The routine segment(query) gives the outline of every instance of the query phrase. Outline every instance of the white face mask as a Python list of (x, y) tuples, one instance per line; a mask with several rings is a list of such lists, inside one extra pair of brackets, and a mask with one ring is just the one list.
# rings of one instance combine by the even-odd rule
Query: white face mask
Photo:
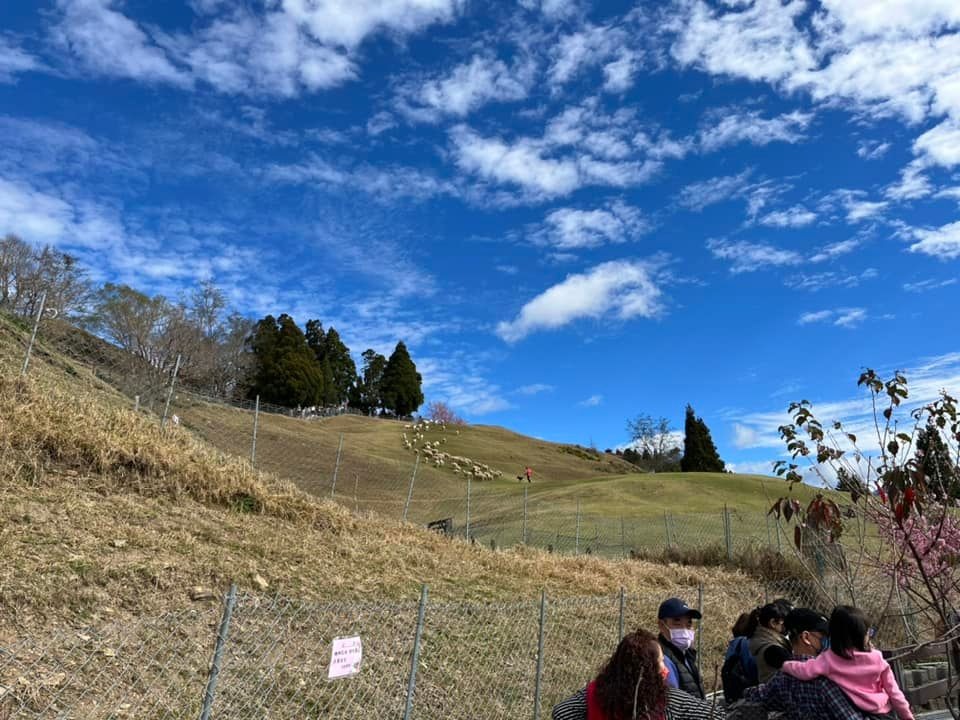
[(695, 637), (695, 630), (691, 629), (678, 629), (672, 628), (670, 631), (670, 640), (673, 645), (682, 651), (688, 650), (693, 644)]

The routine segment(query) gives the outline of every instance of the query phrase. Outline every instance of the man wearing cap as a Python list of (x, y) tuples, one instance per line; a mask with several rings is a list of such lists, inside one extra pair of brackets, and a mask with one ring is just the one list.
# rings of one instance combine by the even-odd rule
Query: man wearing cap
[[(792, 677), (781, 671), (774, 674), (767, 683), (744, 690), (744, 705), (734, 705), (728, 715), (730, 719), (765, 717), (767, 712), (782, 712), (785, 720), (804, 720), (811, 718), (826, 720), (864, 720), (868, 717), (856, 708), (840, 688), (824, 676), (808, 683)], [(773, 667), (780, 668), (785, 660), (805, 661), (813, 658), (825, 649), (825, 640), (828, 636), (828, 621), (826, 617), (810, 609), (796, 608), (786, 616), (785, 629), (791, 644), (791, 652), (773, 647), (767, 649), (764, 658), (765, 662)], [(751, 706), (760, 710), (760, 714), (749, 711)]]
[(701, 619), (702, 615), (698, 610), (691, 608), (681, 599), (674, 597), (666, 600), (660, 605), (658, 613), (659, 642), (663, 651), (664, 663), (668, 671), (667, 682), (668, 686), (677, 688), (703, 700), (705, 696), (696, 660), (696, 652), (693, 648), (695, 636), (694, 621)]

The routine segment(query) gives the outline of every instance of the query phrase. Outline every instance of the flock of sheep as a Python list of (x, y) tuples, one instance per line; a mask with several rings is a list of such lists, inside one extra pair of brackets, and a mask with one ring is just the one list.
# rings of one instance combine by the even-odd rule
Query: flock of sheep
[[(411, 450), (425, 461), (429, 461), (437, 468), (443, 467), (449, 464), (453, 472), (458, 475), (462, 474), (477, 480), (491, 480), (502, 477), (502, 471), (498, 471), (485, 464), (477, 462), (465, 457), (453, 455), (441, 450), (440, 446), (446, 443), (446, 437), (442, 437), (438, 440), (427, 440), (426, 435), (431, 431), (447, 432), (446, 424), (426, 419), (422, 419), (413, 424), (405, 424), (404, 429), (411, 430), (412, 437), (408, 437), (406, 432), (402, 432), (402, 442), (405, 449)], [(461, 430), (456, 429), (454, 434), (459, 435)]]

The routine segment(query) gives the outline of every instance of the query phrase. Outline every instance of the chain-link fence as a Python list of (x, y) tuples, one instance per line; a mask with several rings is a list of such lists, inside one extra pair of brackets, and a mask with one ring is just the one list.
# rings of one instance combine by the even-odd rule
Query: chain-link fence
[[(596, 674), (623, 634), (640, 627), (655, 629), (657, 608), (666, 593), (680, 595), (704, 612), (697, 639), (702, 676), (708, 690), (715, 686), (717, 669), (737, 614), (765, 600), (784, 597), (797, 604), (828, 611), (835, 598), (806, 584), (784, 583), (769, 585), (747, 581), (737, 589), (712, 592), (702, 586), (594, 597), (552, 598), (546, 595), (505, 603), (432, 601), (425, 587), (419, 600), (357, 603), (310, 602), (229, 591), (221, 605), (208, 605), (105, 627), (59, 632), (43, 641), (24, 641), (0, 648), (0, 719), (47, 718), (228, 718), (232, 720), (383, 717), (431, 720), (483, 717), (492, 720), (522, 717), (547, 718), (553, 705), (578, 689)], [(356, 675), (329, 680), (335, 639), (359, 637), (363, 656)]]

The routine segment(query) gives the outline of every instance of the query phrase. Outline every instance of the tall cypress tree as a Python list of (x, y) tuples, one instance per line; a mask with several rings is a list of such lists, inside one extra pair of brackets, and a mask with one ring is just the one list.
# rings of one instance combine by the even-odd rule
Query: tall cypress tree
[(424, 400), (422, 389), (422, 378), (415, 366), (404, 343), (401, 340), (388, 360), (384, 369), (381, 390), (381, 394), (383, 405), (394, 412), (397, 416), (406, 416), (418, 409)]
[(283, 314), (278, 318), (269, 315), (257, 323), (251, 343), (256, 367), (248, 396), (252, 398), (259, 394), (262, 401), (288, 406), (320, 404), (323, 394), (323, 379), (321, 368), (312, 351), (308, 346), (304, 334), (289, 315)]
[(322, 402), (326, 405), (332, 405), (347, 401), (352, 387), (356, 380), (356, 366), (350, 354), (349, 348), (344, 344), (336, 330), (331, 326), (325, 333), (322, 324), (319, 320), (309, 320), (306, 324), (306, 340), (323, 372), (325, 384)]
[(725, 472), (725, 466), (719, 455), (709, 430), (702, 418), (697, 418), (692, 407), (689, 403), (686, 409), (685, 424), (684, 452), (681, 462), (681, 472)]

